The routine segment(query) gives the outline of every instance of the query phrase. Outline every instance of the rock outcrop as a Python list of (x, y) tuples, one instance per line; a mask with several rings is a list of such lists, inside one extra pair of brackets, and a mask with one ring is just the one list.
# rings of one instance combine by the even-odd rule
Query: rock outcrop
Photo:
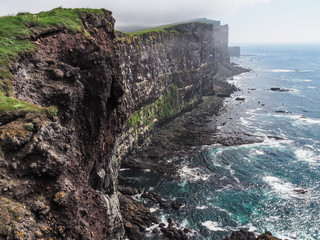
[(224, 238), (224, 240), (282, 240), (273, 236), (272, 235), (269, 231), (264, 231), (266, 232), (262, 234), (257, 237), (255, 237), (255, 234), (249, 231), (242, 229), (241, 230), (232, 232), (229, 237)]
[(19, 59), (11, 64), (10, 71), (13, 77), (13, 97), (43, 107), (55, 106), (50, 113), (42, 112), (15, 111), (1, 112), (0, 140), (1, 148), (0, 156), (1, 176), (0, 182), (1, 200), (1, 214), (0, 223), (1, 227), (0, 238), (11, 239), (35, 239), (39, 238), (70, 239), (116, 239), (111, 235), (116, 232), (120, 237), (123, 228), (116, 188), (118, 166), (116, 161), (111, 161), (116, 133), (120, 131), (119, 124), (124, 118), (120, 103), (123, 90), (120, 85), (121, 75), (114, 40), (114, 20), (109, 11), (103, 10), (103, 13), (85, 13), (78, 16), (86, 32), (73, 32), (63, 27), (52, 32), (45, 29), (38, 29), (35, 37), (30, 40), (36, 49), (28, 54), (20, 55)]

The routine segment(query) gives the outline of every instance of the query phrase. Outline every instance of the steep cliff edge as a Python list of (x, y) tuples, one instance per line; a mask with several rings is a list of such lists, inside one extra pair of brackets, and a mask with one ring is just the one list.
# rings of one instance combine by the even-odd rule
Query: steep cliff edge
[[(105, 10), (69, 9), (56, 9), (46, 14), (32, 15), (32, 22), (22, 22), (27, 27), (30, 34), (24, 37), (32, 47), (32, 51), (19, 53), (18, 57), (7, 55), (13, 61), (2, 65), (2, 72), (10, 72), (10, 79), (2, 77), (1, 82), (8, 82), (13, 91), (2, 92), (0, 106), (1, 121), (0, 134), (1, 152), (0, 156), (1, 172), (0, 186), (1, 190), (0, 238), (11, 239), (35, 239), (40, 238), (67, 239), (113, 239), (112, 233), (121, 231), (122, 225), (118, 201), (115, 191), (115, 184), (117, 177), (117, 163), (109, 161), (115, 140), (115, 135), (124, 116), (119, 105), (123, 92), (120, 86), (120, 72), (114, 44), (114, 21), (110, 12)], [(26, 21), (30, 14), (23, 14), (11, 19), (2, 19), (5, 23)], [(23, 108), (23, 101), (29, 102), (33, 109)], [(60, 24), (55, 22), (56, 17), (68, 24)], [(50, 23), (45, 27), (41, 25), (43, 21)], [(45, 111), (41, 108), (54, 106)], [(12, 106), (8, 106), (11, 101), (16, 101)], [(109, 169), (108, 177), (104, 169)], [(15, 36), (18, 42), (21, 37)], [(74, 24), (76, 29), (70, 28)], [(7, 45), (2, 45), (2, 50)]]
[[(59, 8), (45, 13), (33, 14), (23, 13), (13, 17), (5, 17), (0, 19), (0, 162), (0, 238), (9, 239), (122, 239), (124, 229), (117, 192), (117, 180), (121, 159), (148, 138), (155, 127), (164, 124), (180, 114), (193, 108), (202, 101), (202, 95), (214, 94), (214, 77), (219, 75), (220, 65), (232, 69), (228, 58), (220, 48), (214, 45), (215, 41), (214, 27), (209, 24), (191, 23), (167, 27), (143, 33), (129, 35), (120, 33), (115, 36), (114, 29), (114, 20), (108, 10), (74, 9), (65, 9)], [(227, 40), (223, 37), (223, 45)]]
[(213, 44), (213, 26), (209, 24), (191, 23), (156, 29), (153, 31), (131, 34), (132, 35), (119, 33), (117, 38), (120, 66), (123, 78), (123, 87), (125, 91), (122, 102), (128, 117), (128, 121), (124, 125), (117, 141), (118, 145), (117, 153), (117, 157), (121, 158), (137, 145), (141, 144), (142, 140), (149, 136), (150, 131), (155, 127), (164, 123), (182, 113), (191, 109), (201, 102), (203, 94), (213, 94), (213, 76), (216, 71), (216, 67), (215, 50)]

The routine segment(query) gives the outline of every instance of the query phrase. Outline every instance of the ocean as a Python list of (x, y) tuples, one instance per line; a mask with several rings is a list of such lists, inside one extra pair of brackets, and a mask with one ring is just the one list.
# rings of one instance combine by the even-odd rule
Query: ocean
[[(182, 226), (198, 229), (201, 233), (193, 236), (189, 239), (222, 239), (234, 230), (244, 228), (259, 234), (268, 229), (275, 237), (286, 239), (320, 239), (320, 49), (320, 45), (242, 45), (241, 49), (242, 57), (230, 59), (243, 67), (253, 70), (227, 80), (240, 89), (224, 101), (225, 107), (228, 111), (216, 117), (212, 117), (211, 126), (218, 124), (221, 131), (225, 129), (257, 135), (264, 138), (264, 142), (237, 146), (203, 146), (199, 153), (183, 158), (179, 172), (180, 178), (175, 181), (159, 178), (148, 172), (138, 174), (131, 170), (123, 175), (140, 178), (142, 183), (140, 188), (153, 191), (171, 200), (179, 200), (186, 204), (180, 211), (161, 210), (155, 206), (151, 210), (155, 212), (164, 223), (168, 217), (178, 220)], [(235, 97), (243, 97), (245, 101), (236, 101)], [(269, 136), (277, 136), (277, 139)]]

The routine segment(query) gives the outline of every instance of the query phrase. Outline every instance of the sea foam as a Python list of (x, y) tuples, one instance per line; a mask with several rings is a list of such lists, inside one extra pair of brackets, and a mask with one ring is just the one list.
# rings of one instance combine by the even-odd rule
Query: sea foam
[(220, 224), (217, 222), (209, 221), (208, 221), (201, 223), (201, 224), (211, 231), (227, 231), (226, 229), (222, 228)]

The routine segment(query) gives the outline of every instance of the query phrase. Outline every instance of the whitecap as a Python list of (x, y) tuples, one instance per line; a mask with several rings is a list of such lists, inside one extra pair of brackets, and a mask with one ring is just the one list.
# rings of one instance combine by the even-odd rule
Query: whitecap
[(296, 72), (296, 70), (282, 69), (274, 69), (270, 70), (265, 70), (269, 72), (279, 73), (283, 73)]
[(201, 224), (206, 227), (211, 231), (227, 231), (226, 229), (222, 228), (220, 224), (217, 222), (209, 221), (208, 221), (201, 223)]
[(248, 126), (252, 125), (252, 122), (251, 122), (247, 120), (242, 117), (240, 117), (240, 120), (243, 125)]
[(252, 114), (260, 115), (261, 114), (256, 114), (257, 111), (260, 111), (264, 109), (262, 108), (257, 108), (253, 109), (250, 109), (245, 112), (245, 113), (250, 115), (252, 118)]
[(189, 223), (187, 219), (183, 219), (181, 223), (180, 224), (181, 226), (185, 228), (186, 227), (190, 224)]
[(202, 206), (196, 206), (196, 209), (201, 210), (207, 209), (209, 207), (204, 205)]
[(288, 182), (286, 182), (277, 177), (273, 176), (265, 176), (264, 178), (263, 176), (263, 181), (267, 183), (270, 187), (274, 189), (278, 196), (284, 199), (293, 198), (291, 197), (300, 198), (304, 198), (309, 197), (304, 194), (302, 195), (295, 191), (295, 190), (302, 189), (301, 187), (293, 185), (292, 183)]
[(191, 168), (187, 166), (183, 166), (178, 172), (181, 178), (185, 180), (192, 181), (200, 181), (198, 180), (207, 181), (209, 178), (210, 176), (211, 175), (202, 173), (200, 168), (194, 167), (196, 168)]
[(245, 77), (241, 74), (235, 76), (234, 75), (233, 80), (239, 80), (244, 78)]
[(294, 120), (296, 120), (300, 122), (311, 124), (320, 124), (320, 118), (309, 118), (302, 115), (294, 115), (290, 117)]
[(155, 211), (159, 210), (159, 208), (153, 207), (151, 207), (150, 210), (150, 212), (155, 212)]
[(266, 153), (262, 150), (257, 149), (253, 149), (251, 150), (250, 151), (250, 155), (256, 156), (257, 155), (263, 155)]
[(263, 177), (263, 179), (264, 183), (265, 182), (271, 187), (278, 193), (280, 193), (282, 197), (284, 197), (290, 195), (294, 192), (295, 187), (290, 183), (288, 182), (284, 182), (280, 179), (276, 177), (272, 176), (267, 176)]
[(178, 185), (184, 188), (184, 187), (189, 183), (185, 180), (180, 183)]
[(316, 153), (312, 150), (307, 148), (299, 148), (294, 151), (295, 155), (298, 160), (307, 162), (311, 164), (319, 164), (320, 162), (320, 155)]
[(242, 227), (243, 228), (249, 229), (247, 230), (251, 232), (255, 232), (259, 229), (257, 228), (256, 227), (251, 224), (253, 223), (248, 223), (248, 224)]
[(152, 231), (159, 226), (157, 225), (159, 224), (154, 224), (156, 223), (153, 224), (149, 227), (145, 229), (146, 237), (151, 237), (152, 235)]

